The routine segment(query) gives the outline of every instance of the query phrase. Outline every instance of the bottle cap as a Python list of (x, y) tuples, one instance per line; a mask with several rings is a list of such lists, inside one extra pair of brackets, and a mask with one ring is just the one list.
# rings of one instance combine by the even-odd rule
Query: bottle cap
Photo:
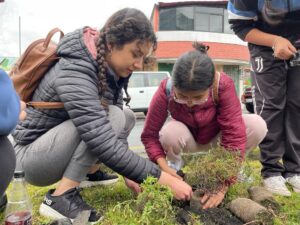
[(14, 178), (24, 178), (25, 176), (25, 172), (23, 171), (15, 171), (14, 174)]

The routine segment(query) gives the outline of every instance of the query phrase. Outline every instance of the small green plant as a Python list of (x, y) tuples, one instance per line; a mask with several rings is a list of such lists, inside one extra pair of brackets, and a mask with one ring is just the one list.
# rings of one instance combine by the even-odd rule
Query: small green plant
[(172, 203), (173, 196), (169, 188), (158, 184), (157, 179), (149, 176), (141, 186), (143, 192), (139, 194), (136, 200), (132, 200), (118, 204), (113, 209), (109, 210), (106, 214), (106, 220), (102, 223), (106, 225), (119, 224), (127, 224), (136, 225), (145, 224), (149, 225), (176, 224), (176, 219), (175, 212), (172, 207), (171, 203)]
[(240, 170), (241, 166), (240, 153), (237, 151), (228, 151), (219, 145), (216, 147), (211, 149), (207, 154), (203, 155), (193, 155), (189, 156), (185, 161), (187, 166), (183, 169), (186, 175), (185, 178), (186, 180), (193, 188), (198, 189), (206, 193), (215, 193), (219, 191), (223, 186), (227, 182), (236, 177)]

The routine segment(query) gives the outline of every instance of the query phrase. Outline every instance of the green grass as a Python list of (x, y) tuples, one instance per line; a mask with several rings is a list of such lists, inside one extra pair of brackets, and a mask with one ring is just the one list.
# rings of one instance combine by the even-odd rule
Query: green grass
[[(119, 179), (119, 183), (109, 186), (101, 187), (101, 186), (89, 188), (82, 191), (83, 198), (91, 205), (104, 214), (107, 218), (111, 218), (115, 221), (119, 219), (111, 217), (129, 216), (121, 213), (129, 213), (133, 212), (127, 208), (136, 197), (125, 185), (123, 179)], [(300, 194), (293, 193), (291, 197), (284, 197), (276, 196), (275, 198), (281, 206), (280, 212), (276, 216), (274, 222), (275, 225), (296, 225), (300, 224)], [(261, 184), (260, 170), (261, 166), (258, 160), (257, 161), (258, 150), (255, 150), (247, 159), (246, 171), (254, 178), (252, 183), (243, 182), (245, 183), (237, 183), (230, 188), (224, 201), (225, 204), (237, 197), (248, 197), (247, 190), (249, 186), (257, 185)], [(50, 188), (54, 188), (56, 186), (42, 187), (36, 187), (28, 185), (29, 194), (30, 194), (33, 205), (34, 218), (33, 223), (35, 225), (44, 225), (50, 223), (50, 220), (39, 215), (38, 209), (46, 193)], [(0, 221), (3, 221), (3, 213), (0, 213)], [(123, 222), (114, 222), (114, 224), (125, 224)], [(128, 220), (128, 224), (136, 224)], [(106, 220), (105, 225), (110, 223)], [(171, 224), (169, 223), (160, 223), (158, 224)], [(104, 224), (103, 222), (98, 224)], [(117, 211), (117, 213), (113, 213)]]

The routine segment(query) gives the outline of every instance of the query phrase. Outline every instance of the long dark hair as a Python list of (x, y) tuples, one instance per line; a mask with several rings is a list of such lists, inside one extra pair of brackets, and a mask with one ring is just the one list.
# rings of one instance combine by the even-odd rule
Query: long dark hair
[(153, 43), (153, 49), (156, 49), (157, 43), (156, 37), (151, 23), (144, 13), (136, 9), (132, 8), (124, 8), (114, 13), (108, 20), (104, 26), (100, 31), (99, 39), (96, 44), (97, 48), (97, 61), (99, 65), (98, 71), (99, 83), (99, 88), (100, 96), (102, 96), (101, 102), (103, 106), (107, 107), (107, 103), (103, 98), (103, 94), (107, 88), (106, 77), (107, 63), (105, 59), (108, 52), (108, 46), (109, 44), (121, 49), (125, 44), (130, 43), (138, 39), (140, 44), (146, 41)]
[(178, 58), (174, 66), (172, 76), (172, 80), (174, 87), (180, 90), (187, 91), (196, 91), (200, 90), (203, 91), (208, 89), (212, 84), (214, 79), (215, 69), (214, 65), (211, 58), (207, 54), (209, 47), (201, 43), (195, 42), (192, 46), (196, 49), (187, 53)]
[(287, 11), (284, 10), (274, 9), (271, 4), (272, 0), (265, 0), (264, 2), (263, 11), (262, 9), (262, 14), (264, 21), (268, 23), (270, 25), (275, 26), (281, 24), (287, 12)]

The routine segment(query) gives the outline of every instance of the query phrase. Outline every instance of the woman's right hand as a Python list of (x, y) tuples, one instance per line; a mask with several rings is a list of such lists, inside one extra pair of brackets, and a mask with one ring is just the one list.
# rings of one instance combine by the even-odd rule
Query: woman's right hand
[(171, 188), (172, 191), (175, 198), (179, 200), (190, 200), (191, 197), (193, 192), (191, 186), (189, 185), (185, 182), (173, 176), (166, 172), (162, 171), (159, 179), (158, 182), (163, 185), (166, 185)]
[(288, 39), (279, 36), (275, 38), (273, 45), (274, 56), (277, 58), (284, 60), (287, 60), (291, 58), (297, 51), (296, 49), (291, 43)]

